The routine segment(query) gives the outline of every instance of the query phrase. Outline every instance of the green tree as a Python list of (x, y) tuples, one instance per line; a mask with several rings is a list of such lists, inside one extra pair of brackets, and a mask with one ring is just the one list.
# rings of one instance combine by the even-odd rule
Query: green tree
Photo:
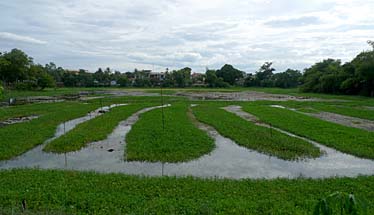
[(0, 99), (2, 99), (4, 95), (4, 89), (1, 83), (0, 84)]
[(32, 58), (28, 57), (24, 52), (18, 49), (12, 49), (11, 52), (5, 52), (5, 53), (1, 55), (0, 66), (0, 76), (1, 80), (7, 84), (16, 82), (20, 80), (24, 80), (27, 79), (27, 73), (30, 67), (30, 66), (33, 62)]
[(55, 81), (52, 76), (45, 72), (44, 72), (40, 74), (37, 80), (37, 86), (42, 90), (47, 87), (55, 87), (56, 85)]
[(129, 84), (129, 80), (126, 75), (121, 75), (118, 79), (117, 81), (120, 86), (123, 87), (127, 87)]
[(208, 87), (216, 87), (216, 85), (218, 78), (216, 74), (216, 71), (215, 70), (211, 70), (207, 69), (205, 74), (206, 76), (206, 82), (208, 85)]
[(302, 77), (302, 73), (300, 71), (291, 69), (287, 69), (285, 72), (277, 73), (272, 76), (273, 84), (273, 86), (283, 88), (293, 88), (298, 86), (300, 78)]
[(42, 90), (46, 88), (47, 87), (54, 87), (55, 85), (55, 81), (52, 76), (48, 74), (44, 66), (37, 64), (39, 65), (31, 65), (28, 74), (28, 82), (26, 83), (30, 83), (29, 87), (32, 89), (34, 88), (34, 89), (38, 88)]
[(55, 63), (51, 62), (50, 63), (45, 65), (45, 69), (47, 73), (53, 77), (56, 82), (60, 82), (62, 81), (62, 77), (64, 72), (64, 69), (61, 67), (57, 67)]
[(175, 79), (176, 87), (179, 87), (183, 88), (191, 85), (191, 68), (187, 67), (184, 68), (179, 70), (177, 70), (172, 72), (173, 76), (174, 81)]
[(272, 66), (272, 62), (265, 62), (256, 73), (255, 84), (262, 87), (271, 87), (273, 86), (272, 81), (271, 79), (275, 70)]
[(240, 80), (239, 79), (244, 77), (244, 72), (241, 71), (235, 68), (231, 65), (227, 64), (225, 64), (221, 69), (216, 71), (216, 75), (218, 78), (222, 78), (223, 81), (226, 82), (231, 85), (235, 85), (236, 81)]
[(352, 61), (352, 63), (355, 68), (355, 74), (357, 78), (359, 80), (360, 90), (361, 88), (360, 93), (363, 95), (374, 97), (374, 51), (366, 51), (361, 53)]
[(303, 84), (301, 90), (305, 92), (328, 93), (339, 93), (341, 84), (343, 80), (340, 79), (340, 74), (342, 74), (342, 68), (340, 60), (331, 59), (327, 59), (320, 62), (305, 70), (302, 79)]

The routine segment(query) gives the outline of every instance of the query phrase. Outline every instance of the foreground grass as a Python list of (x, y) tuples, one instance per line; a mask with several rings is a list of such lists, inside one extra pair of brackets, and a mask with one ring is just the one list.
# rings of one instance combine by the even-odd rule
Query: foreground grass
[(111, 109), (111, 111), (107, 113), (93, 119), (85, 122), (78, 125), (72, 130), (59, 138), (49, 143), (44, 149), (44, 151), (62, 153), (67, 152), (76, 151), (86, 146), (86, 144), (96, 141), (104, 140), (114, 129), (118, 124), (119, 122), (124, 120), (130, 116), (137, 111), (151, 105), (149, 104), (143, 103), (141, 104), (135, 104), (124, 106), (116, 107)]
[(76, 172), (29, 170), (0, 171), (0, 214), (10, 214), (21, 211), (21, 201), (26, 202), (28, 213), (58, 212), (65, 214), (312, 214), (313, 210), (319, 199), (337, 191), (352, 193), (357, 197), (368, 200), (368, 214), (374, 214), (374, 177), (341, 178), (317, 180), (307, 179), (301, 179), (289, 180), (285, 179), (267, 180), (233, 180), (182, 178), (167, 177), (153, 178), (129, 176), (118, 174), (103, 174)]
[(170, 107), (164, 108), (164, 130), (162, 123), (162, 110), (158, 109), (142, 114), (140, 119), (132, 128), (126, 138), (127, 145), (126, 154), (127, 160), (155, 161), (172, 162), (187, 161), (201, 156), (211, 151), (214, 147), (213, 140), (205, 133), (197, 128), (192, 122), (187, 114), (188, 108), (188, 104), (184, 103), (175, 103)]
[(3, 116), (4, 118), (16, 115), (30, 115), (30, 113), (41, 115), (40, 117), (31, 121), (7, 126), (0, 128), (0, 160), (5, 160), (21, 154), (31, 149), (37, 145), (42, 144), (47, 139), (53, 136), (56, 129), (57, 125), (65, 121), (80, 117), (99, 107), (99, 105), (94, 103), (90, 104), (84, 104), (77, 102), (64, 102), (62, 103), (40, 104), (21, 106), (22, 108), (17, 111), (18, 107), (11, 107)]
[(211, 105), (200, 105), (193, 108), (193, 112), (196, 116), (198, 120), (210, 125), (217, 129), (219, 133), (233, 140), (238, 144), (245, 147), (256, 150), (263, 153), (275, 156), (279, 158), (290, 160), (307, 157), (320, 157), (320, 150), (311, 144), (297, 138), (291, 137), (274, 130), (258, 126), (239, 117), (234, 114), (221, 109), (217, 106)]
[(243, 105), (245, 111), (247, 111), (255, 115), (265, 122), (270, 123), (275, 126), (301, 136), (303, 136), (343, 152), (355, 155), (360, 157), (374, 159), (374, 133), (355, 128), (352, 128), (321, 120), (316, 118), (292, 111), (285, 109), (276, 108), (262, 105), (256, 105), (252, 103), (247, 103)]

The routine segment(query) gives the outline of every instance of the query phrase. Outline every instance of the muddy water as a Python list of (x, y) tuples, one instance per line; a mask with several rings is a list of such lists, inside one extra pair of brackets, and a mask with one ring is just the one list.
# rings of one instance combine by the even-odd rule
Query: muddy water
[(280, 177), (291, 178), (296, 178), (302, 176), (315, 178), (339, 176), (346, 176), (353, 177), (361, 174), (368, 175), (374, 175), (374, 161), (357, 158), (353, 156), (344, 154), (316, 143), (313, 143), (327, 153), (319, 158), (300, 161), (286, 161), (249, 150), (236, 144), (231, 140), (223, 137), (213, 128), (203, 124), (199, 123), (198, 127), (206, 132), (215, 140), (216, 148), (210, 153), (190, 162), (178, 163), (173, 163), (127, 162), (125, 152), (125, 136), (130, 131), (131, 127), (138, 119), (140, 114), (161, 107), (152, 107), (141, 110), (119, 124), (106, 140), (92, 143), (80, 151), (60, 155), (42, 152), (42, 148), (37, 148), (15, 159), (0, 164), (1, 169), (9, 168), (32, 167), (62, 169), (85, 170), (91, 170), (99, 172), (113, 172), (140, 175), (155, 176), (165, 175), (174, 176), (192, 176), (208, 178), (213, 177), (220, 177), (240, 179), (241, 178), (276, 178)]

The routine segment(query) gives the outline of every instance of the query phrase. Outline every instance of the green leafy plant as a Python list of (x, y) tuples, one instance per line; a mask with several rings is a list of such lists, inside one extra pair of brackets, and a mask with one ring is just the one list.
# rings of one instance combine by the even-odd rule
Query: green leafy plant
[(313, 215), (331, 215), (335, 214), (346, 215), (350, 215), (367, 214), (366, 211), (366, 204), (362, 201), (356, 198), (353, 194), (349, 194), (344, 192), (335, 192), (320, 200), (316, 205), (314, 211)]
[(2, 99), (3, 98), (4, 90), (3, 86), (0, 85), (0, 99)]
[(287, 160), (293, 160), (308, 157), (318, 157), (321, 155), (319, 149), (306, 141), (286, 135), (275, 130), (255, 125), (254, 123), (247, 121), (232, 113), (230, 113), (222, 109), (217, 105), (212, 104), (208, 105), (204, 104), (193, 108), (193, 112), (198, 120), (214, 127), (220, 134), (233, 140), (239, 145), (270, 155)]
[(214, 142), (205, 132), (197, 128), (188, 114), (188, 103), (172, 103), (171, 107), (164, 108), (164, 126), (162, 122), (162, 110), (160, 109), (153, 110), (142, 114), (138, 122), (131, 129), (126, 138), (126, 150), (127, 160), (174, 162), (178, 162), (185, 161), (197, 158), (212, 151), (214, 147)]

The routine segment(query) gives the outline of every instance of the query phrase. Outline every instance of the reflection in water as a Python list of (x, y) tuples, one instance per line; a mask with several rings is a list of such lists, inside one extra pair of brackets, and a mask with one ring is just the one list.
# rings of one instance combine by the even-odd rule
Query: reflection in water
[[(198, 124), (199, 128), (207, 132), (215, 141), (216, 147), (212, 152), (192, 161), (177, 163), (143, 162), (126, 161), (125, 148), (125, 136), (130, 131), (131, 127), (139, 119), (139, 115), (145, 112), (162, 107), (158, 106), (144, 109), (139, 111), (120, 123), (110, 135), (105, 140), (91, 143), (85, 148), (79, 151), (63, 154), (46, 153), (42, 151), (43, 145), (39, 146), (28, 152), (14, 159), (0, 163), (0, 169), (27, 167), (80, 170), (90, 170), (100, 172), (113, 172), (140, 175), (157, 176), (163, 175), (176, 176), (217, 177), (233, 178), (237, 179), (242, 178), (275, 178), (282, 177), (289, 178), (306, 177), (317, 178), (339, 176), (355, 177), (361, 174), (366, 175), (374, 175), (374, 161), (360, 158), (345, 154), (311, 141), (310, 142), (318, 147), (326, 153), (322, 156), (315, 159), (307, 159), (299, 161), (288, 161), (249, 150), (236, 144), (231, 140), (222, 136), (213, 128), (201, 123)], [(67, 122), (65, 125), (69, 130), (79, 123), (89, 120), (89, 115), (78, 119)], [(239, 115), (244, 113), (238, 107), (232, 106), (231, 111), (235, 112)], [(56, 131), (56, 138), (61, 135), (61, 124)]]

